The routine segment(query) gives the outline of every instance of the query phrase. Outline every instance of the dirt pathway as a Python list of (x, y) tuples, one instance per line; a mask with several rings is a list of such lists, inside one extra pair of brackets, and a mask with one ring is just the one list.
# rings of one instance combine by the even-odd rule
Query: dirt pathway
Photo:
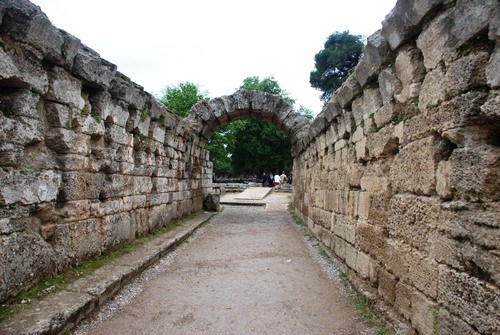
[(82, 325), (75, 334), (291, 334), (371, 334), (347, 300), (339, 281), (330, 279), (318, 263), (314, 261), (300, 231), (291, 220), (285, 208), (288, 196), (277, 194), (269, 197), (269, 205), (265, 207), (245, 206), (226, 206), (223, 212), (216, 216), (191, 243), (187, 244), (157, 267), (155, 273), (135, 282), (128, 288), (129, 292), (136, 292), (133, 298), (116, 297), (117, 300), (127, 300), (108, 317), (96, 316), (95, 322)]

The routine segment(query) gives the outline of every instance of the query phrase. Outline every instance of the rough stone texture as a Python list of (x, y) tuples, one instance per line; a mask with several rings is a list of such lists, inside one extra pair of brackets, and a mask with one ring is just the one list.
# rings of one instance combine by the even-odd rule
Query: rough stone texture
[(209, 194), (205, 197), (204, 202), (204, 209), (211, 212), (219, 212), (220, 210), (220, 195), (218, 194)]
[(373, 34), (360, 65), (335, 94), (312, 125), (279, 97), (260, 92), (243, 91), (197, 104), (186, 120), (177, 118), (109, 63), (70, 35), (52, 26), (40, 9), (24, 0), (0, 2), (0, 301), (14, 295), (41, 280), (97, 254), (104, 253), (152, 231), (174, 219), (201, 209), (206, 196), (211, 192), (212, 165), (203, 146), (217, 129), (235, 120), (249, 118), (270, 121), (289, 136), (293, 144), (294, 170), (293, 207), (317, 236), (357, 274), (359, 289), (368, 288), (387, 318), (409, 334), (495, 334), (499, 332), (500, 236), (499, 130), (500, 126), (499, 61), (500, 22), (497, 2), (484, 0), (400, 0), (384, 22), (381, 33)]
[[(380, 310), (390, 311), (384, 315), (405, 334), (494, 334), (500, 331), (499, 303), (500, 261), (500, 203), (499, 165), (500, 100), (498, 90), (498, 33), (500, 24), (498, 6), (494, 1), (400, 0), (383, 24), (382, 35), (394, 51), (393, 60), (369, 70), (363, 61), (325, 107), (326, 132), (310, 132), (310, 139), (294, 162), (294, 207), (318, 238), (329, 236), (328, 247), (356, 273), (358, 280), (352, 283), (363, 291), (369, 291)], [(370, 81), (377, 73), (378, 80)]]

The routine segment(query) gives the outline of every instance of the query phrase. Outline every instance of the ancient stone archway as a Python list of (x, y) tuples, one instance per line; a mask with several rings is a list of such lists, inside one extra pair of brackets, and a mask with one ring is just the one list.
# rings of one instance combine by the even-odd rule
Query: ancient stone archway
[(296, 144), (304, 137), (308, 134), (310, 122), (299, 113), (293, 110), (293, 106), (278, 96), (263, 92), (257, 91), (238, 91), (231, 95), (215, 98), (207, 102), (201, 101), (192, 107), (190, 114), (181, 125), (185, 131), (192, 131), (209, 141), (215, 131), (231, 122), (242, 119), (253, 119), (266, 121), (274, 125), (279, 129), (285, 132), (290, 139), (293, 147), (292, 153), (293, 157), (298, 152)]

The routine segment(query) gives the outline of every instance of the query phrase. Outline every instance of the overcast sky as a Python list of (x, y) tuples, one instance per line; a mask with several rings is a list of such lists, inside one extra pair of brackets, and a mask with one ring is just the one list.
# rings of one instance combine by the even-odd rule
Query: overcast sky
[(323, 105), (319, 98), (322, 93), (309, 85), (309, 74), (314, 68), (314, 55), (322, 49), (328, 36), (337, 31), (348, 30), (352, 34), (368, 37), (381, 28), (381, 22), (394, 6), (397, 0), (308, 0), (304, 1), (270, 0), (239, 1), (235, 0), (180, 0), (176, 1), (158, 0), (125, 1), (121, 0), (31, 0), (45, 12), (54, 25), (77, 37), (85, 44), (99, 53), (101, 57), (117, 65), (118, 70), (143, 87), (148, 92), (157, 95), (167, 86), (189, 81), (196, 84), (211, 97), (233, 94), (247, 76), (274, 77), (296, 102), (296, 106), (302, 105), (318, 114)]

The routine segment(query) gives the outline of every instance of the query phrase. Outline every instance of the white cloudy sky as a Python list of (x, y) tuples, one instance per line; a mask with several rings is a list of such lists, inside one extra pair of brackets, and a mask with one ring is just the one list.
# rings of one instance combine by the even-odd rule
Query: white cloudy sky
[(274, 77), (296, 102), (297, 106), (302, 105), (312, 110), (316, 114), (321, 111), (322, 103), (319, 99), (321, 92), (309, 86), (309, 72), (314, 69), (314, 55), (322, 49), (327, 37), (336, 31), (349, 30), (351, 34), (369, 36), (381, 28), (381, 22), (394, 6), (397, 0), (308, 0), (304, 1), (266, 0), (241, 1), (235, 0), (142, 0), (138, 1), (110, 0), (31, 0), (45, 12), (54, 25), (76, 36), (85, 44), (99, 53), (101, 57), (117, 65), (119, 70), (149, 92), (156, 95), (169, 85), (175, 85), (189, 81), (197, 84), (212, 97), (232, 94), (247, 76)]

